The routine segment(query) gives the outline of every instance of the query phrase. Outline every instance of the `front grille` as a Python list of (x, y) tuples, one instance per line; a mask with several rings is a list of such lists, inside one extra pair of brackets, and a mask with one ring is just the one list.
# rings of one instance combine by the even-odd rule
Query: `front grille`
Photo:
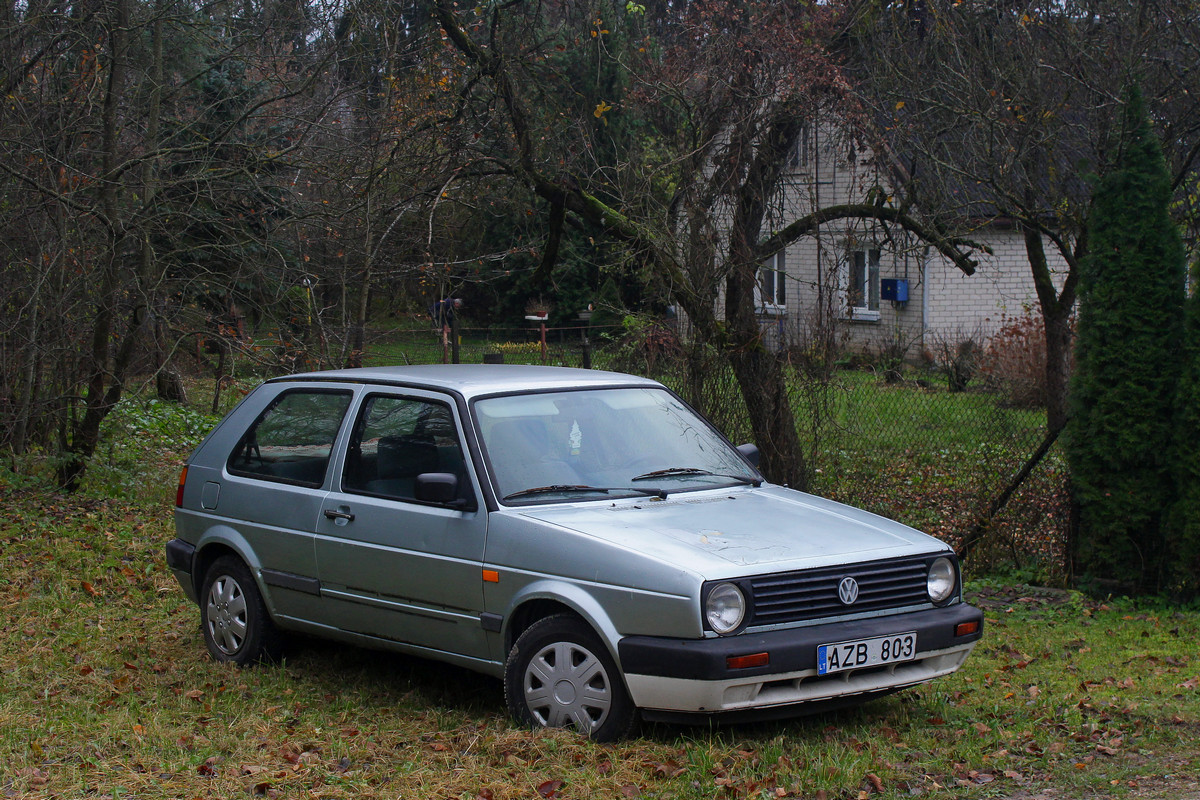
[[(826, 617), (891, 609), (928, 603), (927, 586), (927, 566), (936, 556), (902, 560), (866, 563), (760, 576), (750, 579), (755, 610), (748, 626), (772, 625), (819, 619)], [(859, 585), (858, 599), (851, 605), (845, 605), (839, 600), (838, 585), (847, 576), (853, 577)]]

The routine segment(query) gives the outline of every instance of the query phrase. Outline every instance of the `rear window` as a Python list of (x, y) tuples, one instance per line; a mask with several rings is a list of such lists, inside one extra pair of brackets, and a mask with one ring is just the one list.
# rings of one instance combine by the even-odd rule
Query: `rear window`
[(280, 395), (263, 411), (241, 438), (227, 461), (227, 470), (233, 474), (289, 483), (316, 488), (323, 484), (328, 467), (334, 442), (351, 399), (351, 392), (320, 390), (291, 390)]

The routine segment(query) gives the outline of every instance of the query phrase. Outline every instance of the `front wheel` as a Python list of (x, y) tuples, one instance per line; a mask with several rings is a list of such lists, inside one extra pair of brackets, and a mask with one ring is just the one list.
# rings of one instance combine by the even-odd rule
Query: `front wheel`
[(260, 660), (277, 661), (282, 653), (283, 637), (270, 618), (249, 568), (236, 556), (225, 555), (215, 560), (206, 573), (200, 598), (201, 619), (204, 638), (210, 653), (217, 661), (234, 663), (243, 667)]
[(515, 719), (530, 726), (570, 728), (597, 741), (612, 741), (627, 735), (636, 721), (636, 711), (617, 668), (607, 649), (588, 625), (573, 615), (559, 614), (539, 620), (522, 633), (512, 648), (505, 667), (505, 696), (508, 709)]

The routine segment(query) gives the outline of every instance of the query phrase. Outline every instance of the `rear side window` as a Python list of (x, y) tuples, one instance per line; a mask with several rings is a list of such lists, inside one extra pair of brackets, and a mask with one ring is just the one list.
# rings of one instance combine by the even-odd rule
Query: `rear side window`
[(293, 390), (281, 394), (260, 415), (242, 437), (228, 460), (227, 467), (232, 474), (260, 478), (316, 488), (323, 484), (334, 442), (351, 399), (351, 392), (307, 390)]
[(343, 481), (343, 490), (405, 500), (415, 500), (417, 476), (424, 473), (450, 473), (457, 477), (460, 497), (470, 496), (464, 458), (450, 408), (445, 404), (425, 399), (390, 395), (372, 395), (367, 398), (351, 435)]

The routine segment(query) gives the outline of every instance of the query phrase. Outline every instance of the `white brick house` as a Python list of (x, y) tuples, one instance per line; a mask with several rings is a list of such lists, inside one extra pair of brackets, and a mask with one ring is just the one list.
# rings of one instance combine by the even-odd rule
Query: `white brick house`
[[(981, 343), (1001, 325), (1004, 318), (1018, 316), (1038, 302), (1021, 231), (1001, 223), (986, 224), (969, 233), (970, 238), (991, 248), (993, 254), (975, 253), (979, 265), (974, 275), (964, 275), (953, 263), (899, 228), (872, 221), (848, 220), (824, 225), (817, 236), (798, 239), (760, 268), (757, 304), (766, 339), (773, 348), (802, 344), (818, 324), (834, 324), (838, 339), (849, 349), (874, 353), (898, 345), (911, 360), (924, 352), (969, 338)], [(840, 135), (810, 132), (800, 141), (784, 191), (771, 212), (772, 224), (781, 227), (816, 208), (863, 201), (887, 190), (887, 177)], [(1045, 248), (1056, 278), (1066, 277), (1066, 265), (1053, 247)]]

